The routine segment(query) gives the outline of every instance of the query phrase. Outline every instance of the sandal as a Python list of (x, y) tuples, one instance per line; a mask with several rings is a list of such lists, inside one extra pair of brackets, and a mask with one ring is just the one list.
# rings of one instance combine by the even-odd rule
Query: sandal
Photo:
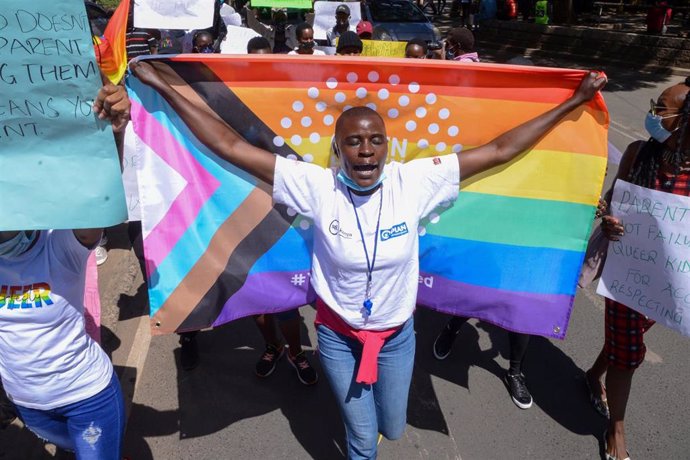
[(588, 379), (587, 375), (585, 375), (585, 383), (587, 387), (592, 405), (597, 413), (603, 417), (609, 419), (609, 410), (607, 402), (607, 399), (598, 396), (593, 392)]

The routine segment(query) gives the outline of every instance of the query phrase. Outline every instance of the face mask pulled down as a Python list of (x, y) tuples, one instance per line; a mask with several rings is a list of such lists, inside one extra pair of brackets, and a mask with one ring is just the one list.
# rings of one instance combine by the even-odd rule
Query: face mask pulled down
[(35, 231), (30, 232), (28, 236), (25, 231), (20, 231), (18, 234), (9, 240), (0, 244), (0, 258), (9, 259), (16, 257), (26, 252), (36, 239), (37, 237), (37, 232)]
[(379, 186), (383, 181), (386, 177), (385, 172), (382, 172), (375, 183), (369, 186), (365, 187), (359, 185), (352, 179), (341, 169), (337, 172), (337, 179), (346, 186), (351, 189), (355, 191), (362, 192), (367, 192), (372, 190)]

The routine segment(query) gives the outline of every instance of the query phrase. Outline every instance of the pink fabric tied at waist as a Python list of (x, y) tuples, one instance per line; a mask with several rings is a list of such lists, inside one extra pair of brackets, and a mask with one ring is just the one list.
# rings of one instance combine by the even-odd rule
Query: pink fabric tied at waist
[(349, 338), (357, 340), (363, 345), (362, 355), (356, 378), (356, 383), (371, 384), (377, 382), (378, 370), (378, 356), (386, 339), (395, 333), (400, 330), (401, 326), (381, 331), (371, 331), (354, 329), (342, 319), (318, 297), (316, 302), (317, 312), (315, 320), (315, 325), (323, 325), (336, 332)]

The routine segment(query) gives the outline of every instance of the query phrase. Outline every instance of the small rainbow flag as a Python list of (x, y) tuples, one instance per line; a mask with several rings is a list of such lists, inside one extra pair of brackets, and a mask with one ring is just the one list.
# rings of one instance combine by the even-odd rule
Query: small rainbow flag
[[(389, 138), (389, 160), (402, 161), (460, 151), (475, 147), (551, 108), (569, 97), (582, 79), (583, 71), (456, 62), (334, 57), (263, 56), (182, 56), (150, 60), (177, 91), (207, 112), (223, 120), (250, 143), (284, 156), (329, 167), (337, 163), (329, 149), (337, 116), (351, 106), (366, 105), (378, 111), (385, 120)], [(515, 161), (462, 182), (458, 202), (439, 208), (416, 228), (421, 240), (418, 304), (445, 312), (482, 319), (514, 331), (559, 338), (565, 337), (579, 273), (606, 168), (608, 114), (602, 96), (576, 110)], [(271, 188), (216, 156), (200, 143), (158, 93), (131, 77), (128, 83), (133, 104), (132, 117), (144, 168), (139, 178), (145, 250), (150, 292), (152, 331), (162, 333), (214, 326), (248, 315), (281, 311), (306, 304), (315, 298), (309, 282), (312, 222), (271, 201)]]
[(122, 0), (117, 8), (109, 20), (102, 37), (94, 37), (94, 42), (95, 52), (99, 66), (108, 79), (114, 84), (118, 84), (122, 79), (127, 69), (126, 38), (126, 31), (128, 18), (128, 14), (130, 10), (130, 0)]

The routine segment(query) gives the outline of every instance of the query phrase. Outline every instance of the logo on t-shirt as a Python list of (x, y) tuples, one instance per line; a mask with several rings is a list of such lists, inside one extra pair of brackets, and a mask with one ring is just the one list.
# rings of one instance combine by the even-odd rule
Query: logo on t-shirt
[(434, 165), (440, 165), (441, 163), (441, 159), (438, 157), (434, 157), (433, 160), (432, 159)]
[(51, 289), (48, 283), (37, 283), (30, 285), (19, 285), (15, 286), (9, 285), (0, 285), (0, 309), (7, 307), (8, 310), (18, 309), (39, 308), (45, 305), (52, 305), (53, 301), (50, 298)]
[(380, 230), (380, 237), (381, 241), (385, 241), (390, 239), (404, 235), (408, 233), (408, 228), (405, 222), (397, 224), (388, 229), (384, 229)]
[(336, 235), (347, 239), (351, 239), (352, 238), (352, 234), (344, 231), (340, 228), (340, 224), (338, 220), (334, 220), (330, 223), (329, 227), (329, 231), (332, 235)]

